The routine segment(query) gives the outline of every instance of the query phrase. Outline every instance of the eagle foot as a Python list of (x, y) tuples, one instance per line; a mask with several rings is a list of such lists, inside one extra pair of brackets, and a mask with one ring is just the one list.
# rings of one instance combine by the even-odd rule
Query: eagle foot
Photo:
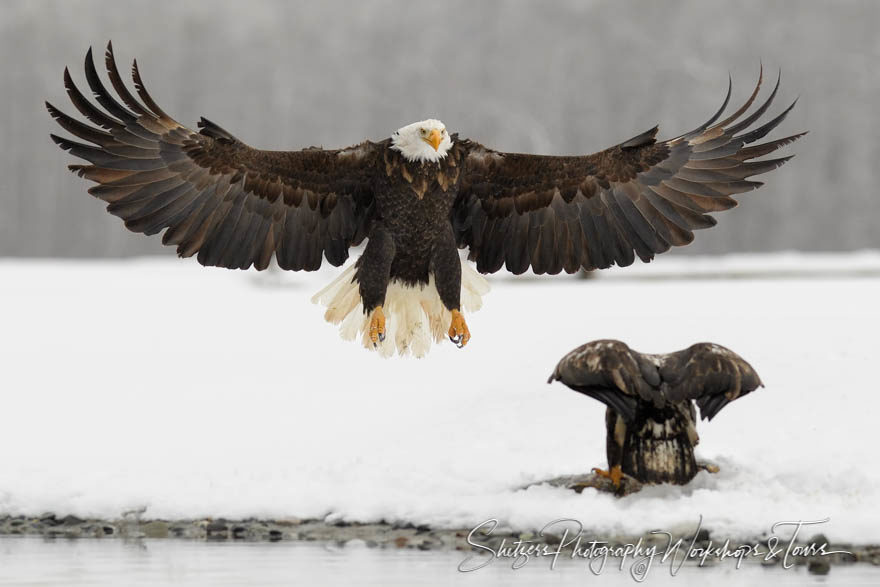
[(698, 463), (697, 465), (698, 469), (704, 470), (711, 474), (715, 474), (720, 472), (720, 466), (710, 463)]
[(620, 488), (622, 477), (623, 475), (620, 464), (613, 467), (612, 466), (608, 472), (599, 468), (593, 468), (592, 472), (601, 477), (610, 479), (615, 488)]
[(467, 344), (471, 337), (470, 333), (463, 316), (460, 311), (455, 309), (451, 311), (452, 316), (451, 325), (448, 331), (448, 335), (450, 339), (458, 348), (462, 348)]
[(378, 342), (383, 342), (385, 339), (385, 317), (381, 306), (377, 306), (371, 313), (369, 332), (369, 335), (374, 347), (376, 347)]

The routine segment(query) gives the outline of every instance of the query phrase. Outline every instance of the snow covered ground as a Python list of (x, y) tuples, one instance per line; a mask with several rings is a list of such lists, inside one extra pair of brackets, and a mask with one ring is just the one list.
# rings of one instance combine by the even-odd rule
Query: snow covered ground
[[(283, 276), (278, 286), (254, 273), (201, 268), (193, 261), (158, 259), (107, 262), (0, 261), (3, 306), (0, 444), (0, 513), (37, 514), (42, 512), (111, 517), (145, 506), (145, 517), (324, 517), (354, 521), (401, 521), (467, 528), (494, 517), (520, 528), (537, 528), (556, 518), (576, 518), (596, 532), (634, 532), (696, 523), (699, 515), (714, 532), (746, 536), (767, 534), (774, 521), (832, 519), (819, 528), (833, 541), (880, 541), (880, 475), (876, 431), (880, 396), (876, 374), (880, 312), (880, 253), (843, 256), (751, 256), (725, 259), (661, 258), (650, 265), (605, 272), (592, 281), (573, 277), (494, 279), (483, 310), (467, 317), (474, 338), (463, 351), (443, 343), (423, 359), (381, 359), (354, 343), (342, 341), (309, 298), (339, 270)], [(689, 486), (653, 488), (619, 500), (587, 489), (582, 495), (546, 486), (517, 491), (524, 484), (605, 464), (604, 405), (545, 381), (560, 356), (583, 342), (605, 337), (621, 339), (642, 352), (669, 352), (706, 339), (731, 347), (754, 365), (767, 386), (725, 408), (713, 423), (701, 424), (698, 456), (721, 464), (721, 474), (701, 473)]]

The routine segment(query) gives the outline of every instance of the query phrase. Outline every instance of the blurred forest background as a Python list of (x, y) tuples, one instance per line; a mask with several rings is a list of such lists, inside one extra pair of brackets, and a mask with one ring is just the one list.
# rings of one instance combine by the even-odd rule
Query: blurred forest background
[(131, 234), (85, 191), (89, 184), (65, 170), (75, 160), (50, 142), (48, 132), (61, 132), (44, 110), (44, 99), (74, 114), (62, 86), (64, 65), (86, 91), (81, 61), (90, 44), (101, 55), (107, 40), (112, 38), (118, 59), (127, 62), (136, 57), (152, 95), (176, 120), (193, 127), (200, 115), (213, 119), (251, 145), (272, 149), (345, 146), (369, 138), (379, 140), (406, 123), (429, 117), (441, 118), (451, 129), (497, 149), (552, 154), (589, 153), (612, 145), (660, 123), (660, 137), (671, 137), (701, 124), (722, 103), (729, 71), (734, 79), (734, 107), (751, 92), (762, 60), (770, 87), (780, 67), (784, 79), (774, 113), (800, 95), (797, 107), (773, 137), (809, 129), (811, 133), (786, 151), (799, 155), (785, 167), (767, 176), (766, 188), (739, 196), (741, 207), (719, 215), (719, 226), (701, 233), (683, 253), (880, 248), (880, 195), (876, 191), (880, 154), (880, 33), (880, 1), (749, 1), (697, 0), (674, 2), (608, 1), (515, 2), (451, 0), (424, 2), (405, 1), (319, 2), (4, 0), (0, 17), (0, 129), (4, 144), (0, 167), (0, 256), (118, 256), (170, 253), (157, 239)]

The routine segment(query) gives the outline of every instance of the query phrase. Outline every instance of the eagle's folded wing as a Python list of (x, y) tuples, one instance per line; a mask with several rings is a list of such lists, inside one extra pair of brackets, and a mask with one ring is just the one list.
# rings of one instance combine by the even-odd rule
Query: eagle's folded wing
[(752, 190), (763, 184), (746, 178), (770, 171), (786, 162), (790, 157), (751, 162), (799, 138), (803, 133), (749, 147), (744, 146), (762, 138), (781, 122), (795, 103), (770, 121), (752, 130), (747, 130), (766, 111), (778, 91), (779, 81), (766, 102), (745, 118), (740, 120), (753, 102), (761, 85), (761, 78), (746, 104), (726, 120), (715, 123), (729, 103), (730, 87), (722, 108), (707, 122), (691, 132), (671, 140), (655, 142), (656, 127), (614, 147), (589, 156), (544, 156), (498, 152), (466, 140), (467, 156), (463, 165), (462, 188), (452, 216), (459, 246), (470, 248), (469, 257), (483, 274), (498, 271), (503, 265), (517, 275), (531, 267), (535, 273), (556, 273), (632, 264), (636, 255), (645, 262), (674, 245), (685, 245), (693, 240), (693, 230), (713, 226), (715, 221), (708, 213), (727, 209), (736, 205), (731, 195)]
[(736, 353), (720, 345), (709, 343), (697, 343), (686, 349), (665, 356), (660, 369), (660, 374), (665, 384), (665, 393), (670, 401), (695, 400), (700, 409), (701, 418), (711, 420), (726, 405), (763, 385), (760, 378), (752, 366)]
[(123, 219), (130, 230), (152, 235), (166, 229), (162, 243), (176, 246), (181, 257), (197, 253), (200, 264), (233, 268), (266, 268), (274, 252), (282, 269), (315, 270), (321, 265), (323, 254), (332, 265), (340, 265), (347, 259), (349, 247), (363, 240), (373, 207), (370, 177), (379, 145), (368, 142), (343, 150), (261, 151), (248, 147), (218, 126), (202, 118), (199, 133), (185, 127), (166, 115), (146, 92), (135, 63), (131, 72), (141, 103), (128, 91), (116, 67), (111, 45), (107, 45), (106, 62), (109, 78), (124, 106), (118, 102), (99, 80), (90, 49), (85, 61), (86, 79), (103, 111), (85, 99), (65, 69), (65, 86), (75, 107), (100, 129), (73, 119), (47, 103), (50, 114), (65, 129), (91, 145), (51, 135), (54, 141), (72, 154), (92, 164), (70, 166), (83, 177), (99, 183), (88, 191), (108, 203), (107, 211)]

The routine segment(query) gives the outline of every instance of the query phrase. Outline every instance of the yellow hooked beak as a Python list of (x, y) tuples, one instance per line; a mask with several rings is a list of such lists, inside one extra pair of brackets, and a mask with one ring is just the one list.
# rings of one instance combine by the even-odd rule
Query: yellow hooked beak
[(423, 139), (426, 142), (432, 146), (436, 151), (439, 147), (440, 143), (442, 142), (443, 138), (442, 132), (436, 129), (432, 129), (428, 137)]

